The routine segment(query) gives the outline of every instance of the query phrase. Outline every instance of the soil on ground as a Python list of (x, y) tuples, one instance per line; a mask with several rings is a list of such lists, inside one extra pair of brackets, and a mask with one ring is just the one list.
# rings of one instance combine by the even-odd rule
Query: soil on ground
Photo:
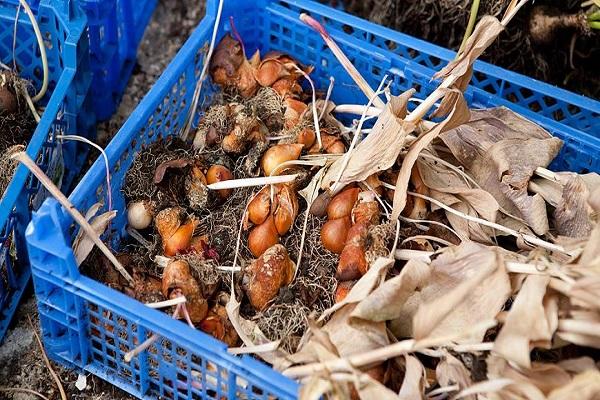
[[(497, 40), (483, 55), (481, 59), (506, 68), (596, 99), (600, 98), (600, 31), (596, 30), (582, 33), (567, 29), (560, 31), (548, 44), (539, 44), (533, 40), (529, 29), (532, 12), (537, 7), (550, 7), (564, 14), (573, 14), (581, 11), (581, 0), (542, 0), (528, 3), (519, 13)], [(331, 0), (338, 3), (341, 1), (346, 10), (359, 16), (402, 32), (456, 50), (460, 47), (469, 17), (472, 0)], [(510, 0), (480, 0), (479, 17), (489, 14), (501, 17)]]

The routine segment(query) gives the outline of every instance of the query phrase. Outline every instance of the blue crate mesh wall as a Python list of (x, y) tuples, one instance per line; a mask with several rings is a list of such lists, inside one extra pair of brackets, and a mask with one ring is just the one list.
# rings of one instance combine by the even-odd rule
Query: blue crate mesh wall
[[(43, 37), (48, 63), (48, 90), (39, 104), (46, 108), (27, 148), (27, 152), (43, 170), (47, 170), (56, 151), (56, 134), (77, 133), (88, 137), (93, 134), (93, 113), (90, 118), (79, 120), (91, 78), (89, 74), (75, 72), (76, 68), (85, 66), (85, 59), (77, 59), (77, 54), (86, 54), (87, 48), (79, 39), (83, 30), (84, 20), (69, 12), (68, 3), (55, 0), (42, 0), (41, 4), (36, 4), (37, 21)], [(26, 226), (29, 222), (34, 197), (39, 193), (40, 186), (38, 181), (28, 174), (24, 167), (19, 167), (0, 203), (0, 223), (3, 227), (0, 239), (0, 256), (2, 263), (0, 271), (9, 278), (0, 282), (0, 341), (3, 337), (30, 275), (24, 236)], [(15, 29), (16, 6), (2, 3), (0, 7), (0, 58), (3, 63), (15, 69), (21, 77), (32, 83), (31, 93), (37, 92), (42, 85), (43, 73), (39, 47), (30, 20), (22, 9)], [(62, 149), (62, 163), (67, 167), (63, 178), (64, 188), (70, 185), (86, 154), (86, 149), (80, 149), (76, 144), (65, 144)], [(13, 52), (13, 39), (16, 43)]]
[[(295, 387), (293, 383), (254, 360), (233, 358), (225, 353), (223, 345), (200, 333), (105, 286), (80, 275), (69, 247), (76, 229), (55, 202), (46, 202), (29, 233), (37, 295), (45, 342), (51, 356), (62, 363), (89, 371), (140, 397), (186, 399), (295, 397)], [(435, 88), (429, 67), (440, 67), (448, 57), (443, 51), (426, 55), (416, 49), (403, 58), (399, 54), (406, 46), (406, 37), (326, 9), (313, 2), (283, 0), (261, 0), (254, 2), (226, 2), (220, 36), (228, 29), (228, 17), (233, 16), (249, 54), (258, 48), (263, 53), (272, 50), (290, 52), (304, 63), (316, 66), (312, 76), (317, 87), (323, 90), (328, 86), (330, 75), (337, 79), (332, 99), (339, 103), (365, 103), (366, 99), (332, 54), (324, 46), (320, 37), (297, 20), (299, 12), (306, 11), (325, 21), (345, 52), (372, 86), (377, 86), (386, 73), (393, 82), (392, 91), (397, 93), (415, 86), (419, 97), (424, 97)], [(147, 96), (133, 113), (107, 149), (111, 171), (113, 204), (118, 213), (111, 226), (112, 247), (118, 248), (120, 239), (126, 235), (126, 205), (120, 187), (136, 153), (149, 144), (167, 136), (178, 134), (184, 125), (212, 29), (212, 19), (203, 21)], [(72, 194), (71, 200), (79, 210), (85, 211), (98, 201), (105, 202), (107, 189), (103, 161), (98, 160)], [(480, 88), (470, 87), (465, 96), (475, 106), (494, 105), (494, 97)], [(122, 359), (125, 353), (157, 333), (161, 338), (128, 364)], [(210, 104), (213, 88), (205, 81), (200, 102), (202, 110)], [(561, 134), (566, 137), (577, 128), (551, 119), (562, 127)], [(583, 153), (589, 150), (580, 145), (582, 138), (573, 136), (574, 149)], [(49, 243), (47, 237), (62, 238), (63, 243)], [(215, 12), (215, 1), (210, 1), (209, 11)], [(499, 83), (504, 89), (511, 85)]]

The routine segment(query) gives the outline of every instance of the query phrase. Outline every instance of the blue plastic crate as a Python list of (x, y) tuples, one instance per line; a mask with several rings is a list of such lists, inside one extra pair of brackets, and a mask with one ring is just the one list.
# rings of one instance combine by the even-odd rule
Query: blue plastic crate
[[(243, 397), (266, 399), (273, 397), (294, 398), (297, 394), (298, 385), (250, 357), (234, 357), (228, 354), (224, 344), (132, 299), (80, 274), (71, 247), (75, 230), (72, 220), (55, 200), (47, 200), (29, 226), (27, 236), (44, 342), (49, 355), (59, 363), (95, 374), (140, 398), (214, 399)], [(325, 19), (330, 31), (360, 71), (374, 87), (387, 72), (393, 81), (392, 90), (397, 93), (410, 87), (418, 87), (418, 96), (423, 97), (436, 87), (430, 80), (434, 68), (438, 68), (453, 55), (447, 51), (307, 0), (259, 0), (254, 2), (225, 0), (220, 37), (229, 29), (229, 17), (233, 16), (249, 55), (257, 48), (264, 52), (275, 50), (290, 52), (304, 63), (315, 65), (313, 77), (318, 88), (326, 89), (331, 75), (337, 79), (332, 98), (337, 103), (365, 103), (366, 99), (316, 33), (299, 21), (299, 12), (308, 12), (319, 19)], [(216, 0), (208, 0), (207, 15), (148, 94), (142, 101), (106, 149), (111, 171), (113, 204), (118, 213), (111, 226), (112, 246), (118, 248), (120, 239), (126, 237), (125, 200), (120, 188), (136, 153), (159, 138), (177, 134), (184, 124), (211, 34), (216, 12)], [(558, 166), (564, 169), (590, 161), (586, 168), (598, 170), (598, 160), (592, 157), (600, 150), (597, 127), (598, 103), (483, 63), (477, 63), (475, 84), (467, 90), (466, 97), (473, 106), (507, 105), (542, 124), (573, 145)], [(95, 203), (106, 198), (104, 162), (98, 159), (69, 198), (82, 213)], [(531, 111), (526, 101), (515, 103), (510, 101), (514, 92), (531, 99), (514, 88), (526, 88), (540, 98), (553, 100), (552, 111), (547, 106), (539, 113)], [(123, 361), (123, 356), (152, 333), (165, 337), (128, 364)], [(551, 114), (561, 108), (579, 107), (580, 111), (558, 121)], [(206, 108), (210, 103), (211, 86), (205, 83), (200, 103)], [(486, 91), (490, 81), (503, 91)]]
[[(87, 42), (83, 37), (86, 24), (85, 16), (67, 0), (41, 0), (38, 5), (37, 21), (45, 41), (49, 70), (48, 92), (41, 101), (45, 109), (27, 147), (27, 153), (45, 172), (55, 171), (54, 177), (62, 175), (62, 190), (69, 189), (84, 163), (88, 153), (87, 146), (72, 142), (57, 146), (55, 134), (76, 134), (95, 139), (95, 118), (92, 109), (91, 98), (88, 94), (91, 82)], [(29, 173), (25, 167), (19, 166), (0, 202), (0, 269), (6, 277), (6, 281), (0, 279), (0, 341), (2, 340), (31, 274), (25, 244), (25, 230), (31, 218), (31, 208), (40, 203), (43, 198), (39, 183)], [(21, 10), (17, 25), (17, 41), (13, 59), (13, 32), (16, 13), (16, 6), (0, 0), (0, 60), (11, 67), (15, 61), (21, 77), (30, 80), (38, 91), (41, 85), (42, 69), (38, 46), (31, 24), (25, 12)]]
[[(87, 32), (89, 40), (91, 67), (94, 74), (93, 84), (94, 106), (97, 119), (101, 121), (109, 119), (116, 110), (127, 85), (135, 65), (137, 49), (156, 6), (158, 0), (70, 0), (85, 12), (88, 22)], [(36, 13), (41, 0), (27, 0), (30, 6)], [(20, 0), (3, 0), (9, 3), (17, 5)]]
[(135, 65), (137, 49), (146, 27), (155, 8), (158, 0), (77, 0), (86, 13), (88, 19), (91, 56), (94, 75), (93, 85), (95, 110), (99, 120), (109, 119), (115, 111), (123, 94)]

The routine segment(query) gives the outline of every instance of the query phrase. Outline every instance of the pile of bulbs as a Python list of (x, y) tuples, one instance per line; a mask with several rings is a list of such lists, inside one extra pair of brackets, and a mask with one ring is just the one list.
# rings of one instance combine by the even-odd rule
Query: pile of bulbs
[[(314, 124), (312, 105), (304, 102), (308, 98), (299, 82), (313, 70), (301, 65), (289, 56), (278, 53), (269, 53), (262, 60), (257, 52), (247, 60), (241, 42), (228, 35), (217, 45), (210, 67), (212, 81), (221, 86), (224, 93), (234, 93), (233, 98), (240, 101), (213, 106), (212, 110), (220, 113), (222, 120), (215, 123), (206, 117), (200, 123), (192, 144), (194, 156), (167, 160), (154, 170), (154, 184), (160, 188), (172, 173), (183, 174), (184, 196), (178, 200), (180, 204), (167, 206), (152, 200), (131, 200), (128, 205), (128, 228), (142, 238), (155, 232), (160, 238), (160, 257), (164, 266), (160, 287), (150, 288), (168, 300), (185, 295), (184, 315), (188, 322), (232, 346), (236, 345), (238, 338), (226, 316), (224, 295), (195, 278), (186, 257), (191, 255), (219, 262), (219, 252), (207, 235), (201, 233), (201, 213), (224, 204), (235, 189), (210, 190), (208, 186), (215, 183), (236, 179), (235, 172), (231, 167), (238, 159), (255, 157), (260, 176), (268, 177), (284, 174), (294, 174), (303, 177), (292, 182), (265, 186), (248, 200), (243, 222), (244, 239), (254, 260), (244, 265), (241, 285), (250, 305), (258, 312), (266, 310), (282, 288), (294, 281), (297, 267), (281, 240), (293, 229), (301, 207), (298, 192), (309, 180), (315, 169), (294, 163), (306, 154), (342, 154), (347, 150), (339, 129), (321, 128), (319, 142)], [(328, 220), (321, 231), (323, 247), (341, 256), (336, 278), (347, 285), (365, 273), (368, 265), (364, 254), (368, 228), (379, 221), (379, 209), (372, 192), (353, 187), (343, 191), (332, 200), (327, 209)], [(263, 117), (252, 111), (245, 102), (266, 95), (277, 100), (279, 119)], [(209, 153), (220, 155), (216, 158), (202, 156)]]

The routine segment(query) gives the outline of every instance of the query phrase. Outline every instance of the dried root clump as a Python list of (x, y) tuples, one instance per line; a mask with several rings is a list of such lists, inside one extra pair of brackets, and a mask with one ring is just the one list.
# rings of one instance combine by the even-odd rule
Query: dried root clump
[(385, 257), (389, 256), (390, 250), (395, 234), (396, 227), (394, 223), (389, 222), (373, 226), (369, 231), (369, 235), (366, 253), (367, 264), (372, 265), (375, 260), (380, 257)]
[(251, 109), (254, 115), (259, 119), (264, 122), (270, 132), (279, 132), (283, 127), (285, 107), (282, 98), (276, 91), (269, 87), (262, 87), (255, 96), (246, 101), (246, 106)]
[(4, 171), (0, 177), (0, 196), (2, 196), (7, 188), (15, 172), (19, 162), (11, 158), (11, 155), (21, 151), (25, 151), (25, 145), (15, 145), (6, 149), (0, 157), (0, 171)]
[(285, 351), (291, 353), (295, 352), (302, 336), (308, 326), (308, 317), (312, 312), (310, 308), (305, 305), (300, 301), (297, 300), (290, 303), (280, 303), (272, 305), (266, 310), (255, 317), (259, 328), (270, 340), (281, 340), (281, 348)]
[(178, 256), (177, 259), (187, 262), (190, 267), (191, 272), (193, 276), (199, 283), (203, 294), (205, 298), (209, 298), (214, 295), (222, 280), (221, 275), (217, 269), (218, 263), (215, 259), (208, 259), (202, 254), (196, 252)]
[(184, 175), (175, 175), (168, 180), (168, 187), (162, 189), (154, 183), (155, 177), (155, 173), (158, 166), (166, 162), (178, 159), (186, 159), (191, 158), (192, 154), (186, 148), (184, 143), (176, 139), (172, 140), (168, 139), (165, 141), (160, 140), (138, 153), (126, 175), (122, 191), (127, 200), (150, 200), (156, 203), (159, 210), (165, 206), (171, 204), (177, 204), (176, 199), (180, 198), (177, 188), (182, 186), (185, 179)]

